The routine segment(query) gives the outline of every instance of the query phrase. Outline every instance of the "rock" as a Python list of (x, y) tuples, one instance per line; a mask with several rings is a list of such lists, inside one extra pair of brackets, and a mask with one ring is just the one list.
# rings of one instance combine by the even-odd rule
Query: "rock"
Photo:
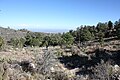
[(29, 67), (33, 68), (37, 68), (35, 66), (35, 64), (31, 63), (30, 62)]
[(68, 78), (71, 78), (76, 76), (76, 72), (80, 71), (79, 70), (79, 68), (74, 68), (76, 69), (69, 70), (65, 70), (66, 75), (67, 73)]
[(116, 63), (116, 66), (115, 64), (113, 68), (115, 69), (112, 69), (116, 72), (118, 72), (120, 69), (120, 68)]
[(0, 80), (9, 80), (8, 74), (9, 72), (8, 67), (8, 63), (6, 62), (4, 62), (0, 64)]
[(22, 73), (18, 75), (17, 76), (17, 80), (33, 80), (33, 79), (31, 75), (32, 74), (26, 73)]
[(23, 71), (30, 72), (35, 72), (35, 68), (36, 68), (34, 63), (33, 63), (29, 61), (21, 61), (20, 64), (21, 68), (22, 66)]
[(52, 67), (50, 68), (51, 72), (55, 72), (55, 69)]

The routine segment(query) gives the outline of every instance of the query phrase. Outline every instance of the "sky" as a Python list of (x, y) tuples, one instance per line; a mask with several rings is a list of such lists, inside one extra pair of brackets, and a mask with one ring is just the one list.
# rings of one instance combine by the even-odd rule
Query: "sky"
[(0, 26), (4, 27), (8, 27), (16, 29), (20, 29), (24, 28), (29, 29), (34, 31), (38, 31), (41, 30), (45, 31), (45, 30), (49, 32), (49, 31), (63, 30), (75, 29), (81, 25), (95, 25), (99, 22), (106, 22), (110, 20), (114, 22), (120, 18), (120, 4), (119, 6), (120, 0), (0, 0)]

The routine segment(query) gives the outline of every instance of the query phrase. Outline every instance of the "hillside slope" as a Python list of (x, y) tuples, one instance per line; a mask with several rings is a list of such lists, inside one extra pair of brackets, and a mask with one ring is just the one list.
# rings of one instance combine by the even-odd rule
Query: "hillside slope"
[(24, 37), (26, 35), (27, 31), (23, 31), (25, 32), (19, 30), (15, 30), (13, 29), (0, 27), (0, 36), (2, 37), (7, 41), (8, 41), (12, 38), (16, 38), (14, 37), (19, 38)]

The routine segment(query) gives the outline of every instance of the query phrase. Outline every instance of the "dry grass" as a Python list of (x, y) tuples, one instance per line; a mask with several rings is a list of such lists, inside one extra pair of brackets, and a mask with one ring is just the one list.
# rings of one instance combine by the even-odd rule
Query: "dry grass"
[[(8, 79), (14, 80), (48, 80), (46, 79), (51, 80), (84, 80), (88, 78), (84, 76), (80, 75), (76, 75), (76, 72), (80, 72), (79, 71), (80, 68), (77, 68), (69, 70), (65, 65), (61, 63), (56, 59), (56, 55), (59, 57), (60, 56), (67, 56), (66, 54), (64, 55), (64, 50), (63, 50), (58, 47), (51, 47), (47, 50), (43, 47), (39, 48), (41, 47), (26, 47), (18, 49), (19, 48), (12, 48), (11, 46), (7, 46), (4, 51), (1, 51), (0, 54), (0, 74), (1, 72), (0, 76), (0, 80), (10, 80)], [(29, 61), (34, 63), (36, 67), (36, 71), (35, 73), (28, 71), (27, 72), (23, 70), (21, 66), (20, 66), (18, 62), (22, 62), (20, 61)], [(3, 63), (6, 63), (7, 61), (7, 66), (8, 66), (6, 70), (3, 65), (5, 64)], [(54, 50), (57, 51), (59, 51), (59, 53), (54, 55)], [(105, 67), (106, 69), (109, 67)], [(7, 78), (7, 79), (3, 79), (3, 78)], [(53, 50), (51, 49), (55, 49)], [(4, 77), (3, 75), (4, 73)], [(90, 50), (90, 47), (89, 48)], [(44, 73), (45, 72), (47, 73)]]

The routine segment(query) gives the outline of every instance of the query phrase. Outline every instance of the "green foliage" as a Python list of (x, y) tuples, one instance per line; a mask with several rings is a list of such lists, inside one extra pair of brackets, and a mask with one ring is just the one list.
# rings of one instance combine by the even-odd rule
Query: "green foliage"
[(118, 38), (119, 40), (120, 38), (120, 21), (116, 21), (115, 23), (116, 35)]
[(99, 31), (98, 36), (100, 45), (102, 46), (104, 43), (103, 36), (104, 38), (104, 33), (101, 31)]
[(118, 33), (116, 34), (119, 40), (120, 38), (120, 28), (118, 28), (116, 32)]
[(113, 29), (113, 24), (110, 20), (108, 23), (108, 26), (109, 30)]
[(33, 46), (40, 46), (40, 44), (39, 39), (35, 38), (32, 38), (30, 41), (30, 45)]
[(40, 46), (42, 43), (43, 39), (43, 35), (42, 35), (39, 33), (27, 33), (27, 35), (25, 37), (26, 40), (25, 43), (26, 46)]
[(101, 31), (98, 32), (98, 37), (101, 38), (105, 37), (104, 36), (104, 33)]
[(30, 46), (44, 46), (48, 47), (49, 46), (53, 46), (60, 45), (61, 39), (61, 34), (49, 34), (51, 35), (46, 34), (45, 36), (45, 34), (34, 32), (36, 33), (31, 33), (33, 34), (29, 33), (27, 34), (25, 38), (26, 38), (26, 40), (25, 45)]
[(56, 46), (62, 44), (60, 43), (61, 41), (61, 34), (54, 34), (52, 35), (51, 35), (50, 39), (50, 43), (49, 44), (53, 46)]
[(0, 35), (0, 49), (3, 49), (4, 45), (4, 41), (2, 37)]
[(63, 33), (62, 38), (62, 42), (61, 40), (62, 44), (69, 45), (73, 44), (74, 38), (68, 31), (67, 33)]
[(21, 47), (23, 47), (26, 41), (24, 38), (20, 38), (20, 43)]
[(89, 33), (91, 32), (86, 28), (85, 28), (81, 30), (80, 35), (80, 41), (83, 41), (81, 42), (92, 40), (94, 38), (94, 34), (93, 33)]
[(56, 52), (55, 51), (55, 55), (58, 57), (59, 57), (63, 56), (63, 52), (59, 50)]
[(117, 30), (119, 28), (120, 22), (120, 18), (118, 22), (117, 20), (114, 24), (114, 28)]
[(17, 39), (19, 38), (11, 38), (10, 42), (12, 46), (20, 48), (22, 48), (25, 42), (25, 39), (23, 38)]
[(27, 33), (25, 37), (26, 41), (25, 42), (26, 47), (28, 45), (30, 45), (30, 42), (32, 38), (31, 34)]
[(45, 36), (43, 40), (42, 46), (44, 46), (48, 47), (50, 44), (50, 36)]
[(105, 32), (108, 28), (106, 24), (104, 23), (98, 23), (97, 26), (98, 33), (100, 31)]
[(19, 31), (25, 32), (29, 32), (28, 31), (27, 29), (19, 29)]
[(52, 46), (56, 46), (58, 45), (62, 47), (62, 45), (68, 46), (73, 44), (77, 44), (81, 42), (89, 41), (97, 39), (99, 39), (99, 41), (101, 45), (104, 44), (104, 38), (115, 37), (117, 36), (120, 40), (120, 19), (118, 22), (117, 20), (114, 24), (110, 21), (106, 22), (108, 23), (102, 23), (100, 22), (96, 25), (98, 26), (88, 26), (90, 25), (86, 26), (86, 25), (84, 26), (82, 25), (75, 30), (68, 30), (70, 31), (62, 34), (57, 33), (55, 34), (50, 33), (52, 34), (45, 33), (33, 32), (28, 32), (24, 39), (17, 40), (16, 38), (16, 40), (12, 40), (12, 41), (14, 44), (14, 46), (24, 46), (22, 45), (29, 46), (47, 46), (45, 47)]
[(19, 43), (19, 40), (16, 38), (11, 38), (11, 42), (10, 40), (11, 44), (15, 47), (18, 47)]
[(74, 39), (78, 42), (80, 42), (80, 28), (78, 27), (75, 33), (75, 36), (73, 37), (77, 37)]

